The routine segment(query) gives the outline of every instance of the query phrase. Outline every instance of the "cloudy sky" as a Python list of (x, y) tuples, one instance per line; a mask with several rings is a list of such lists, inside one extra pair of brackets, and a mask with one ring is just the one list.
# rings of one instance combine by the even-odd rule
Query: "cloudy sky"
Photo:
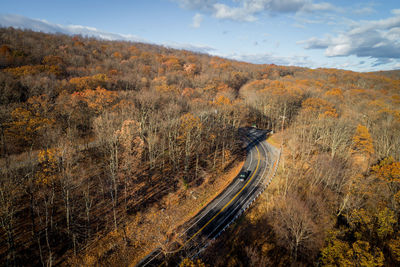
[(343, 0), (330, 1), (306, 0), (119, 0), (63, 0), (0, 0), (0, 25), (31, 29), (46, 32), (57, 32), (95, 36), (101, 38), (140, 41), (187, 49), (255, 63), (304, 66), (315, 68), (321, 67), (338, 68), (361, 71), (400, 69), (400, 4), (398, 0), (353, 1)]

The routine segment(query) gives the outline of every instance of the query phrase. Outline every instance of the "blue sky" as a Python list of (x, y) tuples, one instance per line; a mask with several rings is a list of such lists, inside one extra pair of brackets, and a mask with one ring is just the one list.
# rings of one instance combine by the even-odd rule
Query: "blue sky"
[(313, 68), (324, 67), (338, 68), (361, 71), (400, 69), (400, 3), (396, 1), (356, 1), (276, 0), (119, 0), (110, 1), (74, 0), (63, 1), (59, 0), (36, 1), (14, 0), (0, 0), (0, 25), (27, 28), (48, 32), (63, 32), (69, 34), (77, 33), (111, 39), (135, 40), (198, 51), (234, 59), (257, 63), (304, 66)]

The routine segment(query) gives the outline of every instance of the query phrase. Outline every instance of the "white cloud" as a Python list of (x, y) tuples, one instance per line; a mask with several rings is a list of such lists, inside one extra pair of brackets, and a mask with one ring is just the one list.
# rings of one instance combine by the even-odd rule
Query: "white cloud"
[(325, 2), (314, 3), (313, 0), (234, 0), (233, 2), (229, 2), (220, 0), (171, 0), (179, 3), (182, 8), (201, 11), (208, 13), (219, 19), (225, 19), (243, 22), (252, 22), (257, 20), (257, 15), (264, 13), (303, 13), (329, 11), (337, 11), (338, 9), (329, 3)]
[(193, 20), (191, 26), (194, 28), (199, 28), (203, 20), (203, 15), (202, 15), (198, 13), (193, 17)]
[(230, 7), (224, 4), (216, 3), (218, 4), (214, 4), (214, 16), (219, 19), (229, 19), (238, 21), (242, 21), (251, 22), (256, 20), (256, 17), (253, 16), (250, 11), (243, 8), (237, 7)]
[(84, 26), (80, 25), (63, 25), (51, 23), (44, 20), (37, 19), (33, 19), (19, 15), (0, 15), (0, 26), (7, 27), (11, 27), (23, 29), (30, 29), (34, 31), (38, 31), (46, 33), (61, 33), (71, 35), (80, 35), (98, 38), (108, 40), (122, 40), (129, 41), (146, 42), (146, 40), (135, 35), (128, 35), (105, 32), (97, 29), (93, 27)]
[(335, 36), (328, 35), (323, 38), (318, 38), (314, 37), (297, 43), (304, 44), (306, 49), (325, 49), (325, 55), (329, 57), (345, 56), (354, 55), (360, 57), (369, 57), (377, 59), (393, 58), (400, 59), (400, 10), (393, 10), (392, 13), (394, 16), (384, 19), (379, 20), (352, 22), (348, 30), (340, 33)]
[(369, 15), (375, 12), (375, 10), (371, 7), (360, 7), (362, 8), (357, 8), (354, 10), (353, 11), (354, 14), (361, 15)]
[(260, 53), (256, 54), (235, 54), (227, 55), (226, 57), (231, 59), (248, 62), (256, 64), (274, 64), (278, 65), (301, 66), (305, 66), (310, 67), (315, 66), (315, 63), (310, 60), (308, 56), (303, 56), (299, 55), (293, 56), (279, 56), (275, 54), (269, 53)]
[(400, 15), (400, 9), (395, 9), (391, 10), (391, 13), (395, 15)]
[(187, 50), (202, 53), (209, 53), (215, 51), (216, 49), (212, 47), (206, 45), (200, 44), (188, 44), (182, 43), (170, 42), (168, 43), (164, 43), (163, 46), (171, 48), (178, 49)]
[(313, 3), (305, 4), (300, 11), (305, 12), (313, 12), (330, 11), (343, 11), (343, 9), (336, 7), (329, 3), (323, 2), (319, 3)]
[(208, 11), (213, 9), (213, 5), (218, 1), (215, 0), (172, 0), (173, 2), (177, 2), (183, 8), (189, 9), (196, 10)]
[[(0, 26), (7, 27), (11, 27), (23, 29), (29, 29), (34, 31), (38, 31), (46, 33), (60, 33), (70, 35), (80, 35), (98, 38), (100, 39), (109, 40), (135, 41), (140, 42), (150, 43), (150, 42), (135, 35), (125, 34), (119, 34), (101, 31), (93, 27), (78, 25), (63, 25), (51, 23), (44, 20), (37, 19), (33, 19), (18, 15), (0, 15)], [(188, 50), (203, 53), (209, 53), (216, 50), (208, 45), (185, 44), (172, 42), (162, 44), (166, 47)]]

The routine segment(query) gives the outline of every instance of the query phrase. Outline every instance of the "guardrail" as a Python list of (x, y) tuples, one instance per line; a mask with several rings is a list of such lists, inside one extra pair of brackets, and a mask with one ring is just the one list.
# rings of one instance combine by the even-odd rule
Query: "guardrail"
[[(203, 251), (232, 224), (235, 220), (243, 214), (251, 205), (265, 190), (269, 185), (276, 174), (280, 159), (283, 148), (281, 147), (278, 151), (277, 157), (273, 164), (272, 168), (270, 168), (266, 176), (260, 178), (260, 181), (263, 180), (262, 186), (258, 188), (258, 192), (253, 199), (244, 200), (244, 205), (237, 213), (234, 218), (217, 233), (211, 240), (207, 240), (205, 244), (202, 247), (200, 243), (199, 245), (194, 247), (200, 247), (196, 249), (197, 253), (192, 256), (190, 256), (192, 259), (196, 257)], [(149, 262), (145, 263), (151, 256), (152, 259), (158, 256), (161, 252), (157, 253), (157, 249), (149, 254), (139, 262), (136, 266), (140, 266), (144, 263), (143, 267), (148, 264), (151, 260)], [(253, 143), (260, 142), (259, 138), (255, 138), (257, 139), (251, 141), (248, 145)], [(157, 254), (153, 256), (156, 252)], [(274, 150), (277, 148), (273, 148)]]
[[(197, 253), (191, 257), (192, 259), (197, 257), (203, 251), (208, 247), (211, 242), (212, 242), (224, 232), (236, 219), (242, 215), (265, 190), (269, 185), (276, 174), (280, 159), (283, 148), (282, 146), (281, 146), (278, 152), (277, 158), (274, 162), (273, 166), (270, 170), (267, 175), (267, 178), (269, 175), (269, 178), (266, 183), (262, 186), (260, 191), (257, 194), (251, 201), (247, 203), (245, 207), (241, 208), (234, 218), (220, 231), (215, 236), (215, 237), (208, 241), (207, 242), (203, 247), (201, 247)], [(260, 178), (263, 179), (263, 177)]]

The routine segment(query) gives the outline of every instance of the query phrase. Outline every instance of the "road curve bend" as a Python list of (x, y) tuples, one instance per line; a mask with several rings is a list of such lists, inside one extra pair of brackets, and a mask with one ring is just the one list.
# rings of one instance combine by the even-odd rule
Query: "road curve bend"
[(208, 245), (209, 241), (216, 238), (238, 217), (246, 210), (255, 199), (259, 196), (269, 183), (275, 170), (279, 156), (279, 149), (274, 148), (265, 141), (269, 131), (249, 127), (240, 129), (243, 139), (244, 146), (247, 152), (246, 160), (241, 171), (248, 170), (252, 171), (246, 180), (240, 181), (236, 176), (227, 188), (187, 223), (184, 226), (185, 231), (181, 234), (182, 244), (176, 244), (177, 249), (164, 254), (161, 248), (156, 249), (140, 261), (136, 266), (158, 266), (164, 262), (166, 255), (176, 257), (192, 257), (197, 254)]

